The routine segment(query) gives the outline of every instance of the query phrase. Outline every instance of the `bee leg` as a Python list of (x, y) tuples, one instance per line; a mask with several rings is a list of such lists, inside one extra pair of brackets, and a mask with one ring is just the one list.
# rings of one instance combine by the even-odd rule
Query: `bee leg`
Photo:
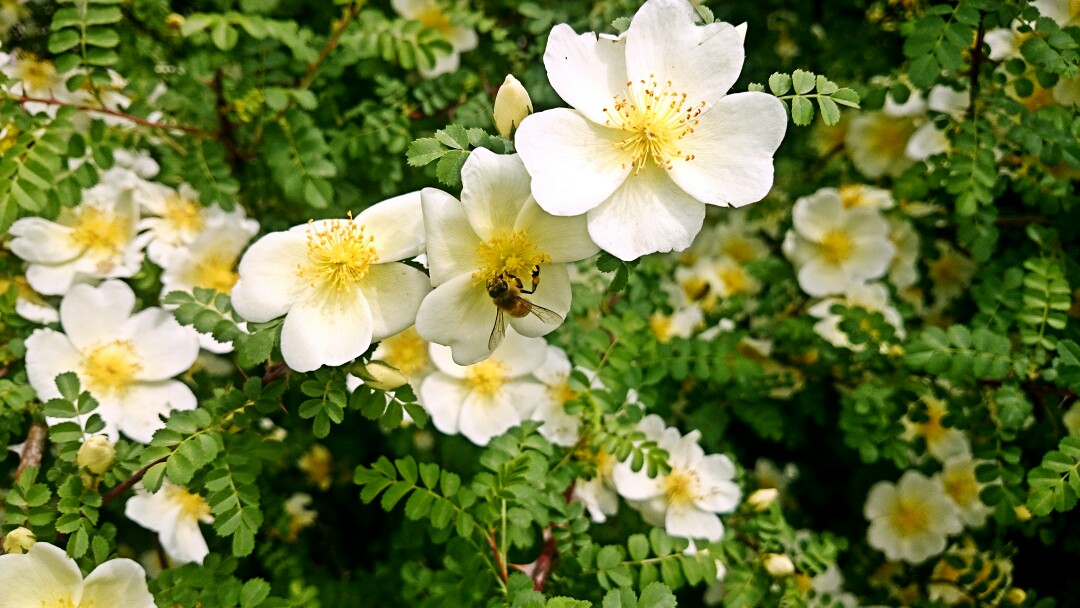
[(524, 290), (520, 279), (518, 279), (518, 283), (521, 293), (527, 294), (531, 294), (535, 292), (540, 282), (540, 267), (538, 265), (533, 268), (531, 275), (531, 290)]

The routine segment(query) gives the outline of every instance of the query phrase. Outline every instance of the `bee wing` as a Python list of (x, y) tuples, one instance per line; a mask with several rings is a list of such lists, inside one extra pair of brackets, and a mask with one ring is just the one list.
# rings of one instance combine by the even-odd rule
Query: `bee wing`
[(496, 307), (496, 317), (488, 342), (488, 347), (489, 351), (494, 351), (502, 341), (505, 335), (506, 327), (506, 322), (504, 313), (502, 309)]
[(522, 299), (526, 306), (528, 314), (531, 314), (535, 316), (543, 322), (549, 324), (561, 324), (563, 321), (563, 317), (557, 313), (551, 310), (533, 303), (526, 300)]

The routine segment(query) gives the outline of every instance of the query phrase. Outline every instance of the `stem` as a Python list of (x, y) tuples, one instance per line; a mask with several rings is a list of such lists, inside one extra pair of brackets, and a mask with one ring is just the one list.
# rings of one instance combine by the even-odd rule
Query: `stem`
[(505, 592), (505, 584), (508, 578), (507, 568), (496, 543), (493, 530), (488, 532), (486, 538), (495, 560), (495, 566), (500, 584)]
[(47, 427), (43, 422), (37, 421), (32, 424), (28, 431), (27, 437), (20, 455), (20, 462), (16, 470), (15, 477), (17, 482), (26, 467), (39, 467), (43, 456), (45, 443), (47, 436)]
[(346, 28), (356, 16), (361, 8), (363, 2), (354, 2), (342, 20), (337, 26), (324, 46), (316, 60), (308, 66), (306, 73), (296, 88), (300, 90), (306, 89), (310, 85), (313, 80), (315, 75), (329, 54), (337, 45), (341, 36)]
[(975, 110), (976, 100), (979, 90), (979, 74), (983, 57), (982, 47), (984, 43), (985, 29), (984, 21), (985, 15), (980, 12), (980, 17), (975, 39), (970, 54), (971, 61), (969, 79), (969, 103), (968, 112), (971, 117), (975, 117)]
[(502, 575), (505, 581), (507, 574), (505, 565), (508, 557), (507, 546), (507, 536), (506, 532), (507, 526), (507, 503), (504, 498), (501, 502), (501, 516), (500, 539), (500, 563), (503, 564), (502, 569), (503, 570)]
[(200, 128), (183, 125), (175, 125), (155, 122), (120, 111), (92, 105), (63, 101), (52, 97), (44, 98), (25, 95), (9, 95), (8, 98), (22, 105), (29, 102), (70, 107), (86, 111), (95, 112), (123, 118), (137, 124), (148, 127), (166, 130), (177, 130), (205, 137), (212, 137), (211, 133)]
[(141, 480), (150, 468), (167, 460), (168, 456), (165, 456), (143, 467), (132, 474), (132, 476), (102, 496), (102, 506), (106, 505), (117, 498)]

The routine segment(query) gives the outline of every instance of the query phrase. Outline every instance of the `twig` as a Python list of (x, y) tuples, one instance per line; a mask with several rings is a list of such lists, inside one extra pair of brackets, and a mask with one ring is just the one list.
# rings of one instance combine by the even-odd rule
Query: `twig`
[(508, 574), (506, 565), (503, 559), (496, 542), (494, 532), (490, 531), (486, 536), (488, 544), (492, 551), (495, 561), (499, 576), (504, 584), (508, 579)]
[(308, 66), (306, 73), (298, 85), (298, 89), (306, 89), (313, 80), (316, 73), (329, 54), (337, 45), (341, 36), (346, 28), (356, 16), (361, 9), (362, 3), (355, 1), (342, 20), (337, 26), (324, 46), (316, 60)]
[(117, 498), (141, 480), (150, 468), (167, 460), (168, 456), (165, 456), (143, 467), (135, 472), (126, 480), (112, 489), (102, 496), (102, 506), (106, 505)]
[(185, 125), (166, 124), (152, 121), (123, 112), (93, 105), (64, 101), (53, 97), (45, 98), (24, 95), (12, 96), (8, 97), (22, 105), (26, 103), (40, 103), (67, 107), (119, 117), (140, 125), (153, 128), (167, 130), (177, 130), (205, 137), (210, 137), (214, 134), (199, 128)]
[(985, 29), (985, 14), (980, 12), (979, 22), (974, 42), (970, 52), (969, 95), (969, 100), (968, 113), (970, 117), (975, 117), (975, 110), (976, 100), (979, 90), (979, 79), (982, 60), (984, 59), (982, 48), (984, 43)]
[(26, 467), (39, 467), (41, 463), (44, 451), (45, 442), (47, 437), (47, 426), (42, 422), (38, 421), (33, 423), (28, 431), (27, 437), (22, 449), (20, 456), (20, 462), (16, 470), (15, 477), (17, 482)]

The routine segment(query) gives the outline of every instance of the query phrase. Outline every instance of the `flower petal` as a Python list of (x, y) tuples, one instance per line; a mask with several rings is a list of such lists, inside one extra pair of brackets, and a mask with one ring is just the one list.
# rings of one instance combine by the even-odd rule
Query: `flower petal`
[(627, 80), (637, 83), (641, 80), (665, 82), (671, 81), (680, 93), (686, 93), (691, 104), (696, 105), (703, 101), (711, 105), (725, 95), (738, 78), (743, 65), (744, 53), (742, 36), (731, 23), (717, 22), (701, 26), (695, 24), (696, 17), (694, 9), (684, 0), (651, 0), (643, 5), (634, 16), (626, 35), (626, 52)]
[(514, 382), (504, 385), (496, 395), (489, 397), (473, 391), (467, 396), (462, 407), (460, 425), (461, 434), (477, 445), (487, 445), (493, 437), (500, 435), (521, 422), (523, 418), (518, 404), (537, 404), (544, 398), (545, 390), (542, 385), (530, 382)]
[(209, 552), (208, 546), (200, 528), (198, 520), (182, 515), (167, 532), (159, 535), (162, 546), (169, 558), (178, 564), (191, 563), (201, 563)]
[(102, 563), (89, 574), (84, 582), (80, 606), (122, 606), (134, 608), (153, 608), (155, 604), (154, 599), (148, 590), (145, 569), (134, 561), (124, 558), (115, 558)]
[(497, 361), (504, 366), (504, 373), (507, 378), (518, 378), (531, 374), (542, 365), (547, 356), (547, 342), (540, 338), (526, 337), (508, 327), (505, 339), (491, 355), (491, 359)]
[(7, 233), (14, 237), (8, 244), (9, 249), (18, 257), (31, 264), (58, 264), (70, 261), (79, 256), (84, 250), (71, 238), (72, 228), (38, 217), (26, 217), (18, 220), (11, 225)]
[(426, 377), (420, 387), (420, 395), (425, 409), (429, 414), (435, 427), (441, 432), (452, 435), (458, 433), (462, 406), (470, 390), (465, 383), (440, 372), (435, 372)]
[[(65, 295), (76, 281), (76, 277), (79, 273), (78, 258), (73, 262), (55, 265), (49, 265), (31, 264), (26, 271), (26, 278), (29, 285), (36, 291), (44, 295)], [(81, 281), (86, 277), (79, 277)]]
[(68, 337), (61, 333), (47, 329), (36, 329), (25, 341), (26, 352), (25, 356), (27, 376), (31, 386), (37, 394), (39, 400), (43, 402), (61, 396), (55, 384), (55, 377), (61, 373), (80, 370), (82, 358), (72, 345)]
[(817, 242), (821, 240), (825, 234), (840, 227), (848, 216), (844, 209), (837, 190), (833, 188), (823, 188), (811, 195), (799, 198), (794, 205), (792, 211), (793, 226), (800, 235), (812, 241)]
[(197, 404), (196, 398), (188, 386), (178, 380), (167, 380), (162, 382), (138, 383), (129, 388), (118, 408), (99, 407), (97, 411), (108, 425), (114, 425), (121, 432), (133, 440), (146, 444), (150, 442), (155, 432), (164, 427), (163, 417), (167, 417), (173, 411), (182, 411), (194, 409)]
[(588, 228), (591, 237), (601, 248), (623, 260), (629, 261), (650, 253), (682, 250), (690, 246), (702, 225), (706, 207), (673, 183), (665, 171), (650, 167), (631, 177), (606, 201), (588, 214)]
[(626, 87), (627, 75), (625, 53), (626, 44), (623, 38), (618, 39), (598, 38), (595, 33), (576, 34), (571, 27), (565, 24), (558, 24), (550, 32), (543, 59), (550, 84), (564, 101), (581, 112), (592, 122), (603, 125), (607, 117), (603, 109), (609, 108), (616, 95), (622, 95)]
[(482, 285), (474, 285), (471, 275), (461, 275), (438, 287), (425, 298), (417, 314), (416, 325), (418, 333), (427, 341), (452, 347), (454, 362), (460, 365), (469, 365), (487, 358), (491, 352), (487, 347), (496, 317), (497, 309)]
[(827, 262), (819, 258), (809, 259), (799, 270), (797, 276), (800, 287), (809, 295), (817, 297), (843, 293), (851, 283), (851, 278), (844, 272), (842, 267)]
[(773, 154), (783, 139), (787, 124), (787, 114), (781, 102), (774, 96), (758, 92), (747, 92), (724, 97), (709, 111), (703, 114), (693, 132), (682, 140), (684, 152), (695, 155), (692, 160), (674, 159), (670, 173), (672, 180), (696, 199), (709, 204), (738, 207), (763, 199), (773, 184)]
[[(535, 293), (522, 296), (533, 305), (545, 308), (565, 319), (570, 308), (572, 295), (568, 271), (565, 264), (545, 264), (541, 266), (540, 282)], [(544, 336), (561, 326), (562, 321), (555, 319), (543, 319), (535, 314), (527, 314), (523, 317), (518, 318), (507, 315), (507, 320), (510, 326), (523, 336), (534, 337)]]
[(475, 257), (480, 240), (470, 223), (463, 204), (451, 195), (433, 188), (425, 188), (421, 193), (423, 213), (426, 232), (428, 267), (432, 286), (437, 287), (458, 276), (471, 274), (476, 268)]
[(393, 262), (417, 256), (425, 250), (425, 242), (424, 219), (421, 207), (421, 191), (416, 191), (385, 200), (365, 209), (353, 220), (365, 227), (365, 233), (373, 238), (373, 245), (379, 257), (379, 262)]
[(665, 519), (665, 530), (669, 535), (687, 538), (704, 538), (710, 541), (716, 541), (722, 539), (724, 532), (724, 527), (720, 520), (719, 516), (713, 513), (703, 511), (691, 505), (669, 505)]
[[(28, 606), (48, 606), (59, 605), (59, 601), (66, 595), (70, 599), (76, 599), (82, 582), (82, 576), (76, 563), (62, 549), (44, 542), (37, 542), (30, 547), (26, 554), (13, 554), (0, 555), (0, 588), (5, 592), (0, 597), (0, 608), (22, 608)], [(103, 604), (106, 605), (124, 605), (122, 601), (118, 604)]]
[(523, 230), (537, 247), (551, 258), (552, 262), (557, 264), (581, 260), (596, 254), (599, 250), (598, 246), (592, 241), (588, 234), (586, 218), (582, 215), (569, 217), (554, 216), (544, 211), (531, 197), (521, 209), (514, 224), (515, 229)]
[(267, 234), (252, 245), (244, 255), (239, 265), (239, 278), (231, 292), (232, 304), (237, 313), (246, 320), (253, 322), (265, 322), (284, 315), (310, 288), (310, 284), (298, 275), (298, 265), (306, 263), (308, 247), (304, 234), (290, 231)]
[(59, 311), (61, 323), (72, 344), (81, 349), (100, 343), (129, 338), (131, 329), (127, 327), (135, 302), (135, 294), (125, 282), (111, 280), (103, 283), (98, 287), (82, 284), (74, 286), (61, 303)]
[(546, 211), (555, 215), (569, 216), (582, 214), (602, 203), (626, 180), (631, 170), (631, 156), (616, 146), (625, 136), (622, 130), (597, 125), (575, 110), (558, 108), (531, 115), (523, 120), (514, 139), (520, 156), (532, 178), (532, 192), (538, 204)]
[(130, 338), (138, 357), (141, 368), (136, 376), (137, 380), (152, 381), (168, 379), (187, 371), (194, 363), (199, 353), (199, 335), (193, 328), (180, 325), (170, 313), (158, 308), (152, 308), (141, 311), (132, 317), (129, 324)]
[(461, 202), (472, 228), (482, 241), (487, 241), (513, 227), (522, 207), (530, 198), (530, 177), (518, 155), (499, 155), (483, 148), (478, 148), (469, 155), (461, 170), (462, 189)]
[(372, 342), (373, 320), (372, 312), (363, 292), (358, 288), (348, 292), (336, 294), (319, 291), (313, 292), (292, 306), (285, 318), (281, 333), (281, 351), (285, 362), (291, 369), (301, 372), (312, 371), (324, 365), (337, 366), (351, 361), (366, 351)]
[(371, 265), (366, 277), (362, 281), (361, 288), (371, 312), (372, 324), (372, 340), (379, 341), (403, 331), (415, 323), (417, 312), (423, 299), (432, 289), (427, 275), (421, 271), (401, 263)]

